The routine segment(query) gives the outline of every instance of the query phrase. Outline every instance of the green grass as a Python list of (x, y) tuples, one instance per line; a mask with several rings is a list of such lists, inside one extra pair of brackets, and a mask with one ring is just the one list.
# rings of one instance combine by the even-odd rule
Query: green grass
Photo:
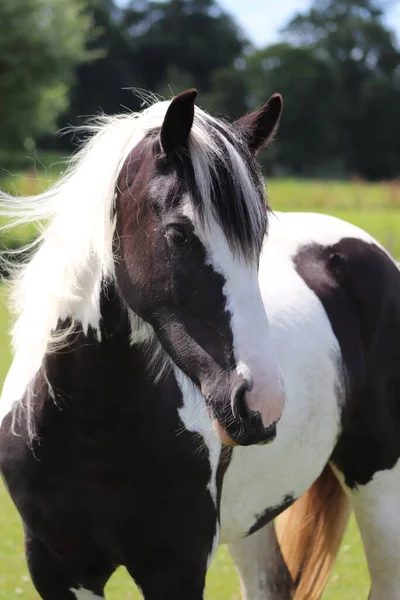
[[(0, 597), (8, 600), (22, 598), (29, 600), (40, 600), (30, 582), (24, 557), (22, 533), (18, 516), (7, 495), (4, 488), (0, 487)], [(338, 600), (343, 598), (351, 600), (365, 600), (369, 587), (368, 575), (356, 525), (352, 519), (343, 541), (341, 551), (330, 580), (329, 585), (324, 596), (324, 600)], [(208, 575), (206, 600), (239, 600), (239, 586), (235, 570), (226, 548), (221, 546)], [(107, 586), (107, 600), (139, 600), (141, 596), (132, 582), (123, 569), (119, 569)]]
[(361, 180), (349, 181), (334, 181), (330, 182), (315, 180), (282, 178), (270, 179), (267, 184), (269, 199), (273, 207), (278, 210), (317, 210), (328, 212), (345, 209), (379, 210), (391, 208), (400, 208), (400, 181), (373, 183), (366, 183)]
[(304, 180), (276, 179), (268, 182), (268, 195), (271, 206), (274, 210), (291, 211), (306, 211), (326, 213), (348, 221), (366, 230), (388, 249), (395, 257), (400, 257), (400, 182), (396, 182), (369, 184), (359, 181), (353, 182), (324, 182)]
[[(295, 210), (325, 212), (347, 220), (367, 230), (392, 251), (396, 257), (400, 257), (400, 185), (396, 183), (368, 185), (362, 182), (342, 183), (328, 183), (292, 180), (272, 180), (268, 187), (271, 205), (276, 210)], [(29, 579), (24, 558), (22, 535), (19, 519), (4, 489), (0, 487), (0, 598), (38, 600)], [(369, 578), (356, 524), (352, 517), (342, 544), (340, 553), (323, 600), (338, 600), (344, 598), (354, 600), (366, 599), (369, 587)], [(238, 581), (234, 568), (225, 548), (220, 548), (208, 576), (206, 600), (239, 600)], [(139, 599), (141, 595), (121, 568), (111, 580), (107, 589), (109, 600)], [(6, 372), (10, 359), (7, 333), (9, 322), (3, 301), (5, 294), (2, 289), (0, 299), (0, 382)], [(45, 179), (32, 177), (28, 178), (18, 175), (8, 182), (9, 191), (18, 191), (25, 194), (40, 191), (47, 184)], [(20, 231), (21, 238), (28, 234)]]

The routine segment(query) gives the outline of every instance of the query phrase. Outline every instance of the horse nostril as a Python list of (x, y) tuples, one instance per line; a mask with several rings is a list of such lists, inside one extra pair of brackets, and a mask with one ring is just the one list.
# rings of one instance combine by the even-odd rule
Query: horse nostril
[(249, 411), (247, 405), (245, 396), (246, 392), (251, 390), (252, 386), (250, 381), (245, 380), (241, 380), (241, 382), (236, 385), (232, 393), (231, 398), (231, 408), (235, 419), (243, 421), (249, 417)]

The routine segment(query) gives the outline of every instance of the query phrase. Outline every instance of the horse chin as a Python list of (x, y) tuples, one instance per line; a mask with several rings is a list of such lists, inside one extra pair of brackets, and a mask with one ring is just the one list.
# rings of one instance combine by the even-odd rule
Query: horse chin
[(237, 442), (233, 440), (218, 419), (213, 419), (213, 425), (216, 432), (220, 440), (224, 445), (229, 446), (240, 446)]
[(247, 425), (247, 430), (243, 429), (243, 425), (238, 427), (231, 423), (229, 427), (225, 428), (218, 418), (214, 417), (212, 421), (215, 430), (221, 442), (227, 446), (236, 446), (267, 445), (273, 442), (276, 436), (276, 423), (274, 423), (265, 429), (261, 424), (261, 418), (259, 413), (255, 413), (252, 420)]

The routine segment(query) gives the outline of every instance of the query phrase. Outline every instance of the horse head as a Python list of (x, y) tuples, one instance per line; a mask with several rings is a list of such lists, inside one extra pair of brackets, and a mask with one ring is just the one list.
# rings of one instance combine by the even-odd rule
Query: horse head
[(268, 223), (268, 211), (263, 180), (254, 154), (274, 135), (281, 113), (282, 103), (280, 95), (275, 95), (260, 109), (232, 124), (213, 118), (195, 106), (196, 90), (188, 90), (175, 97), (166, 107), (161, 126), (149, 129), (141, 141), (130, 152), (119, 175), (114, 243), (116, 283), (120, 294), (130, 311), (147, 325), (146, 334), (138, 337), (137, 343), (146, 343), (155, 335), (166, 354), (201, 390), (218, 435), (224, 443), (245, 445), (270, 442), (275, 436), (276, 426), (284, 408), (284, 388), (258, 283), (258, 262)]

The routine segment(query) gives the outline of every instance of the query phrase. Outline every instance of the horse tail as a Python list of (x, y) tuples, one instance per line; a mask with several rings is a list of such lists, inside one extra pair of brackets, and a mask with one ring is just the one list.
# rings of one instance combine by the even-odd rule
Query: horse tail
[(338, 552), (350, 514), (350, 505), (340, 484), (330, 466), (326, 465), (320, 476), (308, 491), (279, 517), (277, 521), (277, 534), (282, 553), (292, 578), (295, 589), (293, 600), (319, 600), (324, 590), (334, 561)]

